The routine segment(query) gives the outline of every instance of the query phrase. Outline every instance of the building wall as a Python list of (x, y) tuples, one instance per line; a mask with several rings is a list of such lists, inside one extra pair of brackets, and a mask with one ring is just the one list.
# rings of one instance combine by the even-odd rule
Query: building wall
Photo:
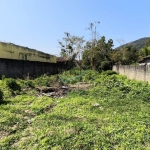
[(20, 46), (10, 43), (8, 43), (0, 42), (0, 58), (10, 59), (21, 60), (35, 61), (42, 62), (56, 63), (56, 57), (52, 55), (47, 54), (36, 50), (25, 47)]
[(150, 64), (150, 58), (146, 58), (148, 59), (145, 59), (145, 63), (148, 64)]
[(124, 75), (128, 77), (129, 79), (133, 79), (141, 81), (148, 81), (150, 84), (150, 65), (138, 66), (121, 65), (116, 65), (114, 66), (113, 67), (113, 71), (114, 71), (122, 75)]

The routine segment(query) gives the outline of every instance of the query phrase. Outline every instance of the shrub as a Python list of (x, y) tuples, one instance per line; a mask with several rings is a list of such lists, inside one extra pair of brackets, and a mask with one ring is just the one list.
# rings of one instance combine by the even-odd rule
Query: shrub
[(21, 91), (21, 86), (17, 83), (15, 79), (9, 78), (5, 78), (5, 82), (7, 86), (8, 87), (12, 90), (14, 91), (18, 91), (16, 90)]
[(86, 82), (91, 80), (92, 81), (96, 79), (99, 74), (98, 72), (90, 70), (86, 71), (86, 72), (83, 78), (83, 81)]
[(35, 86), (33, 81), (31, 80), (27, 80), (26, 82), (25, 80), (25, 85), (31, 88), (34, 88)]
[(44, 75), (40, 76), (40, 77), (35, 79), (35, 85), (38, 86), (44, 86), (48, 87), (53, 85), (59, 78), (58, 76), (51, 76)]
[(110, 75), (117, 74), (117, 73), (111, 70), (108, 70), (101, 73), (104, 75)]

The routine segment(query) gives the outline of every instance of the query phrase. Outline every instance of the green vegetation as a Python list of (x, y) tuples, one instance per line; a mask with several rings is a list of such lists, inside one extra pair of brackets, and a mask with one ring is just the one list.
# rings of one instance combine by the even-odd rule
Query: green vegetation
[(83, 69), (88, 69), (95, 70), (100, 72), (106, 70), (111, 69), (113, 65), (133, 65), (138, 64), (138, 63), (140, 59), (141, 61), (144, 56), (148, 56), (150, 53), (150, 39), (149, 37), (140, 39), (126, 44), (124, 44), (124, 41), (120, 42), (118, 41), (121, 45), (121, 46), (114, 49), (113, 48), (113, 41), (114, 40), (110, 39), (106, 41), (106, 37), (104, 36), (99, 37), (98, 35), (99, 35), (97, 31), (97, 25), (101, 23), (99, 21), (94, 23), (90, 23), (88, 28), (86, 29), (90, 30), (91, 34), (91, 39), (86, 41), (85, 42), (84, 37), (74, 36), (67, 32), (65, 32), (65, 37), (63, 38), (63, 42), (59, 40), (59, 43), (61, 47), (61, 51), (60, 55), (65, 58), (67, 58), (66, 69), (71, 69), (77, 66)]
[(125, 44), (117, 48), (110, 53), (110, 57), (113, 64), (114, 64), (131, 65), (136, 64), (140, 61), (138, 60), (142, 60), (144, 56), (146, 56), (150, 55), (150, 38), (143, 38), (138, 40), (137, 40), (130, 43)]
[[(117, 74), (111, 71), (106, 71), (99, 74), (98, 72), (89, 70), (85, 71), (71, 70), (58, 75), (48, 77), (45, 75), (33, 80), (14, 80), (5, 78), (0, 81), (0, 88), (3, 94), (0, 93), (4, 99), (0, 106), (0, 149), (3, 150), (17, 149), (18, 150), (22, 149), (35, 150), (39, 149), (46, 150), (52, 149), (53, 150), (75, 150), (86, 149), (84, 150), (102, 149), (106, 150), (113, 149), (119, 150), (130, 149), (141, 150), (150, 149), (150, 110), (149, 112), (150, 104), (150, 85), (145, 82), (132, 81), (123, 76)], [(64, 98), (53, 98), (42, 96), (36, 91), (36, 87), (54, 86), (58, 82), (65, 84), (69, 83), (78, 84), (79, 81), (88, 83), (93, 86), (87, 90), (73, 90)], [(16, 89), (16, 85), (22, 89)]]
[[(143, 56), (147, 56), (150, 55), (150, 38), (149, 38), (145, 41), (145, 45), (141, 48), (139, 52), (140, 56), (141, 56), (145, 57)], [(142, 58), (142, 57), (141, 57), (141, 58)]]
[(130, 45), (128, 46), (120, 48), (122, 49), (115, 50), (110, 53), (110, 57), (114, 65), (115, 64), (130, 65), (131, 65), (138, 62), (140, 54), (139, 56), (139, 52), (134, 46)]
[[(67, 67), (69, 69), (74, 67), (75, 66), (81, 66), (80, 60), (82, 56), (81, 55), (82, 52), (84, 48), (83, 47), (83, 43), (86, 41), (83, 39), (84, 37), (75, 36), (70, 34), (71, 33), (65, 32), (65, 38), (64, 36), (63, 41), (59, 41), (59, 43), (61, 47), (61, 51), (60, 55), (65, 58), (67, 58), (68, 62)], [(78, 62), (76, 59), (76, 58), (79, 60)]]
[(94, 70), (100, 71), (104, 70), (111, 69), (111, 57), (110, 59), (109, 54), (112, 50), (113, 44), (113, 40), (111, 39), (109, 39), (107, 43), (106, 40), (104, 36), (100, 38), (96, 43), (96, 45), (92, 45), (92, 43), (87, 43), (85, 47), (85, 51), (83, 53), (82, 63), (85, 68), (88, 68)]
[(115, 50), (120, 49), (127, 46), (131, 45), (137, 49), (138, 50), (139, 50), (144, 47), (147, 42), (150, 38), (150, 37), (144, 37), (146, 38), (141, 38), (139, 39), (126, 44), (123, 44), (122, 46), (115, 48), (117, 49)]

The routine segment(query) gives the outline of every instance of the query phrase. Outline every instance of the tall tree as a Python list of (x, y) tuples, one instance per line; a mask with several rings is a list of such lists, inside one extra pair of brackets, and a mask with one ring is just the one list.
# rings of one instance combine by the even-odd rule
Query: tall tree
[(139, 54), (137, 50), (134, 46), (130, 45), (123, 47), (120, 48), (122, 49), (115, 50), (111, 52), (113, 53), (110, 53), (110, 57), (114, 65), (115, 64), (129, 65), (137, 62), (139, 57)]
[(96, 45), (95, 46), (91, 46), (87, 45), (90, 43), (87, 43), (86, 47), (88, 48), (84, 51), (83, 56), (83, 65), (91, 65), (87, 67), (89, 67), (94, 70), (100, 70), (98, 71), (108, 69), (110, 66), (111, 68), (111, 62), (109, 57), (109, 53), (112, 49), (113, 45), (113, 41), (112, 39), (108, 40), (108, 41), (107, 43), (104, 36), (102, 37), (98, 40)]
[(65, 38), (64, 36), (63, 41), (59, 41), (59, 43), (61, 47), (61, 55), (62, 57), (66, 57), (70, 62), (76, 62), (77, 65), (77, 63), (76, 59), (80, 60), (81, 58), (82, 52), (84, 48), (83, 43), (84, 45), (85, 39), (84, 41), (84, 37), (75, 36), (70, 34), (71, 33), (65, 32)]
[(90, 30), (91, 34), (91, 45), (94, 46), (97, 44), (98, 34), (97, 29), (97, 25), (100, 24), (100, 21), (97, 21), (93, 23), (90, 23), (88, 28), (86, 29)]

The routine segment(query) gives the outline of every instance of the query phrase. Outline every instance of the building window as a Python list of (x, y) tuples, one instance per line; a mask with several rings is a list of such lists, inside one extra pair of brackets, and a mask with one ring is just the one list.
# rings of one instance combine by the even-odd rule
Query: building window
[(27, 55), (25, 55), (25, 60), (27, 60)]

